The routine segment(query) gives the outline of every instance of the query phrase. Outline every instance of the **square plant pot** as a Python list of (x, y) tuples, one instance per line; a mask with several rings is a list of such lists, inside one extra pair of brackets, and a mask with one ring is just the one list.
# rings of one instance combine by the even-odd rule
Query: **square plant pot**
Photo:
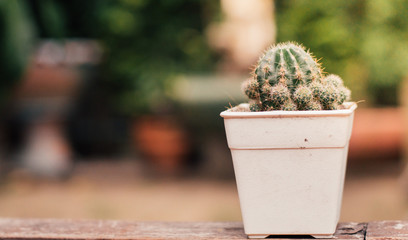
[[(344, 103), (345, 108), (341, 110), (245, 112), (240, 112), (228, 110), (221, 113), (224, 120), (228, 144), (232, 155), (245, 232), (249, 238), (264, 238), (270, 235), (311, 235), (315, 237), (326, 237), (334, 234), (340, 215), (341, 204), (347, 158), (348, 146), (352, 128), (354, 112), (357, 106), (355, 103)], [(240, 107), (249, 107), (243, 103)]]

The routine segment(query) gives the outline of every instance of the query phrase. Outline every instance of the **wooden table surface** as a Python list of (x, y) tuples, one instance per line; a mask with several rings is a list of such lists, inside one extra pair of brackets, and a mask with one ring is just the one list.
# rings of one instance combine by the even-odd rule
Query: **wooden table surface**
[[(36, 219), (18, 219), (0, 218), (0, 239), (85, 239), (173, 239), (247, 239), (241, 222), (143, 222), (121, 221), (89, 220)], [(408, 239), (408, 221), (377, 221), (379, 222), (359, 223), (340, 223), (334, 236), (332, 239), (365, 239), (369, 240), (378, 239)], [(286, 236), (279, 236), (272, 239), (292, 239), (295, 237)], [(311, 237), (305, 236), (295, 238), (296, 239), (311, 239)]]

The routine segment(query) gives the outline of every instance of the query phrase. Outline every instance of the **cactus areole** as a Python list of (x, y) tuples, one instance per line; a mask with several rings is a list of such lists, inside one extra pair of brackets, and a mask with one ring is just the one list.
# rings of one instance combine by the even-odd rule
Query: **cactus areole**
[(332, 110), (341, 109), (344, 102), (350, 99), (350, 90), (343, 85), (343, 81), (339, 76), (331, 74), (327, 75), (324, 74), (320, 63), (315, 59), (313, 55), (302, 46), (295, 43), (281, 43), (267, 49), (263, 56), (261, 56), (252, 74), (252, 77), (244, 82), (242, 86), (243, 91), (250, 100), (250, 110), (255, 112), (260, 111), (282, 110), (286, 111), (307, 110)]

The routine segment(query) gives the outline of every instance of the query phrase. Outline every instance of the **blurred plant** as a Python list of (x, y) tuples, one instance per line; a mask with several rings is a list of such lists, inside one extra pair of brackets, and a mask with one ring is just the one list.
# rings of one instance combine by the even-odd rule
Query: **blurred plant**
[(203, 33), (206, 26), (215, 16), (219, 4), (216, 0), (206, 1), (179, 0), (171, 1), (120, 0), (116, 1), (102, 0), (92, 0), (86, 1), (74, 0), (70, 1), (54, 0), (29, 1), (19, 0), (2, 0), (0, 4), (0, 32), (4, 35), (0, 40), (1, 55), (0, 66), (3, 79), (0, 86), (0, 91), (20, 77), (27, 62), (30, 51), (35, 42), (35, 33), (42, 38), (93, 38), (99, 40), (105, 49), (105, 60), (101, 69), (103, 78), (99, 83), (111, 94), (112, 100), (116, 103), (116, 107), (125, 112), (130, 113), (150, 111), (156, 106), (163, 102), (166, 97), (166, 92), (175, 76), (187, 72), (202, 72), (210, 70), (214, 67), (217, 57), (210, 51)]
[(403, 0), (388, 1), (374, 0), (342, 1), (330, 1), (318, 0), (314, 1), (296, 0), (283, 1), (277, 0), (276, 5), (278, 32), (278, 41), (296, 40), (303, 43), (312, 49), (317, 56), (324, 56), (323, 62), (328, 72), (335, 72), (343, 76), (347, 84), (351, 87), (355, 99), (366, 99), (373, 104), (388, 105), (397, 104), (397, 87), (402, 78), (407, 75), (408, 53), (408, 16), (406, 12), (408, 2)]
[(181, 73), (210, 70), (215, 64), (215, 57), (210, 51), (203, 33), (208, 19), (203, 18), (203, 12), (210, 3), (203, 1), (125, 1), (119, 1), (105, 9), (101, 15), (102, 25), (107, 27), (101, 35), (104, 45), (108, 51), (106, 65), (111, 81), (121, 89), (119, 99), (119, 104), (125, 112), (148, 111), (161, 105), (166, 99), (166, 92), (169, 88), (175, 76)]
[(101, 0), (84, 1), (74, 0), (72, 1), (59, 1), (67, 17), (68, 35), (72, 37), (87, 37), (96, 39), (100, 41), (105, 51), (105, 60), (101, 68), (103, 78), (100, 84), (104, 84), (112, 94), (112, 98), (120, 110), (130, 114), (150, 111), (166, 101), (166, 92), (175, 76), (187, 72), (203, 72), (212, 69), (215, 64), (216, 56), (210, 51), (203, 33), (208, 22), (213, 18), (218, 6), (218, 2), (214, 0), (208, 1), (197, 1), (185, 0), (167, 1), (121, 0), (117, 1)]
[(51, 0), (34, 1), (18, 0), (2, 0), (0, 3), (0, 70), (1, 77), (0, 86), (0, 104), (9, 96), (11, 90), (21, 77), (28, 63), (34, 47), (39, 37), (53, 37), (60, 38), (64, 36), (64, 31), (63, 17), (55, 1)]
[(0, 86), (0, 103), (2, 103), (9, 94), (10, 90), (20, 78), (28, 61), (29, 56), (35, 40), (35, 31), (31, 16), (27, 5), (25, 1), (15, 0), (17, 1), (0, 1), (0, 73), (1, 77)]

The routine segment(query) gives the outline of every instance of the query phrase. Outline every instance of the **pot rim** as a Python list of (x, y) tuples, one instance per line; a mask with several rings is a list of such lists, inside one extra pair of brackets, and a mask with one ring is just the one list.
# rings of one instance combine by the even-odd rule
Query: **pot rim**
[[(334, 110), (330, 110), (308, 111), (287, 111), (279, 110), (273, 111), (251, 112), (234, 112), (229, 109), (224, 111), (219, 115), (225, 119), (230, 118), (278, 118), (301, 117), (317, 117), (340, 116), (348, 116), (352, 114), (357, 107), (357, 104), (354, 102), (346, 102), (342, 104), (346, 109)], [(249, 107), (248, 103), (239, 104), (245, 107)]]

